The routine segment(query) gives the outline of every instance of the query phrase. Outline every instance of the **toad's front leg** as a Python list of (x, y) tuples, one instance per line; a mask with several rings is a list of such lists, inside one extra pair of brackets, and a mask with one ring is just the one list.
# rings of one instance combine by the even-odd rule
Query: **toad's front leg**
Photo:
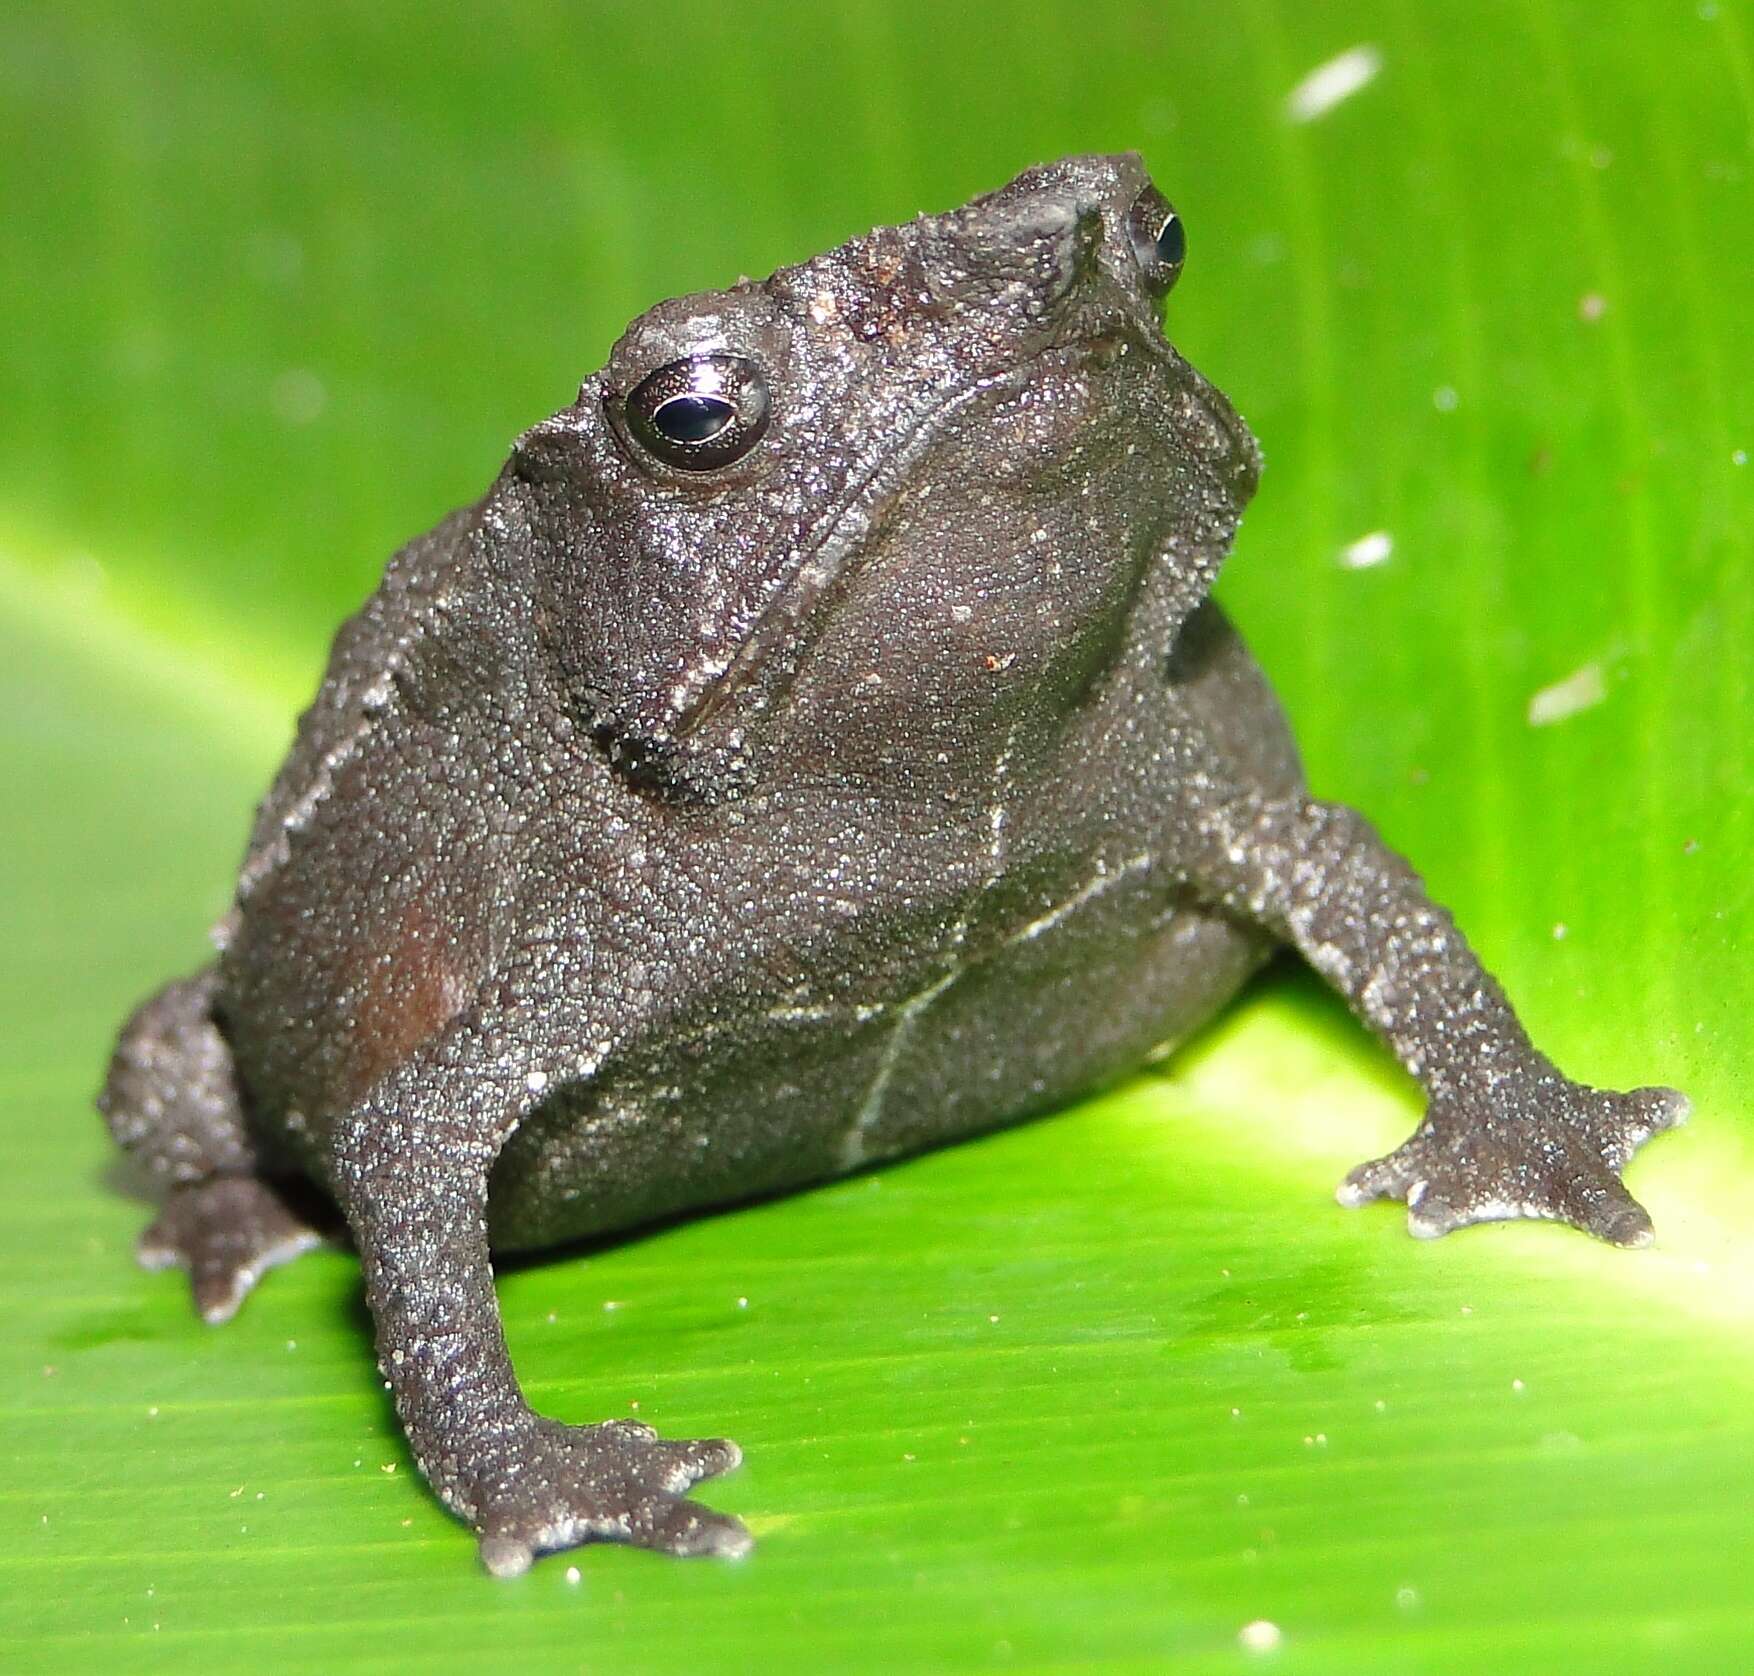
[(751, 1543), (741, 1523), (684, 1499), (693, 1483), (739, 1464), (737, 1446), (722, 1440), (662, 1441), (648, 1426), (619, 1420), (584, 1426), (564, 1425), (531, 1412), (510, 1365), (497, 1308), (486, 1228), (488, 1174), (498, 1146), (491, 1076), (466, 1075), (453, 1054), (393, 1074), (338, 1133), (334, 1184), (359, 1246), (381, 1365), (420, 1469), (443, 1501), (477, 1530), (483, 1564), (497, 1576), (517, 1575), (540, 1553), (596, 1540), (620, 1541), (679, 1555), (741, 1555)]
[(1683, 1095), (1665, 1087), (1606, 1093), (1570, 1081), (1532, 1044), (1496, 982), (1486, 973), (1448, 913), (1430, 901), (1415, 873), (1353, 809), (1304, 797), (1226, 799), (1198, 809), (1177, 840), (1185, 878), (1203, 895), (1292, 943), (1391, 1047), (1428, 1094), (1429, 1108), (1415, 1135), (1395, 1152), (1353, 1170), (1338, 1189), (1341, 1202), (1354, 1206), (1382, 1196), (1406, 1200), (1412, 1232), (1430, 1238), (1471, 1222), (1526, 1217), (1561, 1219), (1614, 1244), (1641, 1245), (1651, 1238), (1651, 1221), (1617, 1176), (1646, 1138), (1681, 1121), (1688, 1107)]

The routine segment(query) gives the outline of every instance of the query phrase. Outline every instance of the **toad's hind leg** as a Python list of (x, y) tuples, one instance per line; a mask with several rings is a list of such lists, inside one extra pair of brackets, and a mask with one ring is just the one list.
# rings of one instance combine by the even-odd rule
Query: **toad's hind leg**
[(146, 1268), (182, 1267), (188, 1271), (197, 1311), (211, 1324), (228, 1320), (264, 1271), (319, 1245), (322, 1236), (260, 1172), (260, 1158), (243, 1119), (232, 1056), (213, 1015), (214, 972), (209, 968), (166, 986), (137, 1009), (120, 1034), (97, 1105), (118, 1144), (142, 1169), (162, 1198), (161, 1213), (140, 1238), (137, 1257)]

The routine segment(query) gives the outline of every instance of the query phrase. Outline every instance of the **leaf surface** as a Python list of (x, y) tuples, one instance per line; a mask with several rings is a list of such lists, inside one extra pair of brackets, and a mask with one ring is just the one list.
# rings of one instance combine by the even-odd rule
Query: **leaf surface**
[[(753, 1669), (1274, 1669), (1292, 1672), (1732, 1671), (1754, 1667), (1754, 1209), (1749, 1010), (1754, 388), (1754, 85), (1747, 4), (1091, 3), (851, 6), (345, 6), (21, 0), (0, 17), (0, 292), (0, 726), (4, 1016), (0, 1386), (10, 1465), (0, 1485), (0, 1661), (13, 1670)], [(146, 1210), (120, 1189), (89, 1101), (118, 1018), (151, 985), (199, 960), (257, 796), (334, 627), (398, 542), (481, 490), (517, 430), (563, 403), (635, 311), (986, 188), (1045, 156), (1138, 145), (1192, 230), (1168, 329), (1262, 434), (1270, 467), (1221, 589), (1295, 717), (1317, 787), (1365, 807), (1453, 907), (1553, 1055), (1590, 1081), (1683, 1085), (1696, 1117), (1632, 1167), (1660, 1244), (1629, 1255), (1550, 1227), (1487, 1228), (1419, 1246), (1392, 1209), (1341, 1213), (1332, 1184), (1415, 1121), (1411, 1087), (1314, 981), (1286, 967), (1168, 1066), (1065, 1115), (848, 1182), (503, 1277), (512, 1350), (537, 1403), (567, 1418), (634, 1412), (673, 1433), (736, 1436), (748, 1465), (704, 1494), (750, 1521), (760, 1547), (734, 1568), (596, 1548), (495, 1586), (418, 1481), (373, 1372), (352, 1258), (326, 1252), (275, 1276), (227, 1329), (200, 1328), (174, 1276), (142, 1276), (127, 1257)]]

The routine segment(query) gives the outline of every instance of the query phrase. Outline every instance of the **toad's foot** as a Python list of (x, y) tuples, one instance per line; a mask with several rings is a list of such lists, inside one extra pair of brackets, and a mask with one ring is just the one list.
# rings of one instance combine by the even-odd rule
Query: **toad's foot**
[(284, 1263), (322, 1243), (322, 1234), (300, 1217), (270, 1184), (254, 1176), (217, 1176), (172, 1190), (156, 1220), (144, 1231), (137, 1245), (137, 1260), (148, 1269), (180, 1267), (188, 1271), (197, 1309), (205, 1321), (214, 1325), (229, 1320), (266, 1270)]
[(513, 1577), (528, 1569), (535, 1555), (595, 1540), (624, 1542), (679, 1556), (713, 1554), (735, 1559), (748, 1551), (752, 1540), (740, 1521), (689, 1502), (684, 1495), (693, 1484), (739, 1465), (742, 1452), (726, 1440), (660, 1440), (650, 1426), (619, 1420), (588, 1426), (569, 1426), (537, 1416), (492, 1470), (478, 1477), (477, 1504), (459, 1508), (476, 1524), (484, 1567), (498, 1577)]
[(1436, 1101), (1414, 1136), (1394, 1152), (1353, 1169), (1337, 1190), (1340, 1203), (1353, 1207), (1384, 1196), (1406, 1200), (1410, 1232), (1429, 1239), (1470, 1223), (1526, 1217), (1561, 1220), (1619, 1246), (1643, 1246), (1654, 1237), (1650, 1218), (1619, 1181), (1619, 1173), (1645, 1139), (1684, 1120), (1689, 1102), (1673, 1089), (1654, 1087), (1616, 1094), (1586, 1088), (1549, 1072), (1479, 1096)]

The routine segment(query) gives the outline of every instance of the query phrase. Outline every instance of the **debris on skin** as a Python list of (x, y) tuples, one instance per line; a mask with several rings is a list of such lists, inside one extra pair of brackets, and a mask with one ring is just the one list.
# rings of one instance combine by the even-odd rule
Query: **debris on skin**
[(1359, 44), (1324, 62), (1308, 73), (1286, 96), (1286, 113), (1289, 121), (1303, 123), (1318, 119), (1369, 85), (1381, 71), (1383, 63), (1381, 51), (1372, 44)]
[(1363, 569), (1375, 567), (1387, 561), (1392, 555), (1394, 546), (1392, 537), (1388, 532), (1379, 530), (1365, 534), (1340, 550), (1339, 559), (1341, 566), (1348, 569)]
[(1601, 664), (1593, 662), (1583, 666), (1567, 677), (1537, 691), (1529, 700), (1527, 718), (1530, 726), (1539, 727), (1553, 724), (1600, 704), (1607, 697), (1604, 673)]

